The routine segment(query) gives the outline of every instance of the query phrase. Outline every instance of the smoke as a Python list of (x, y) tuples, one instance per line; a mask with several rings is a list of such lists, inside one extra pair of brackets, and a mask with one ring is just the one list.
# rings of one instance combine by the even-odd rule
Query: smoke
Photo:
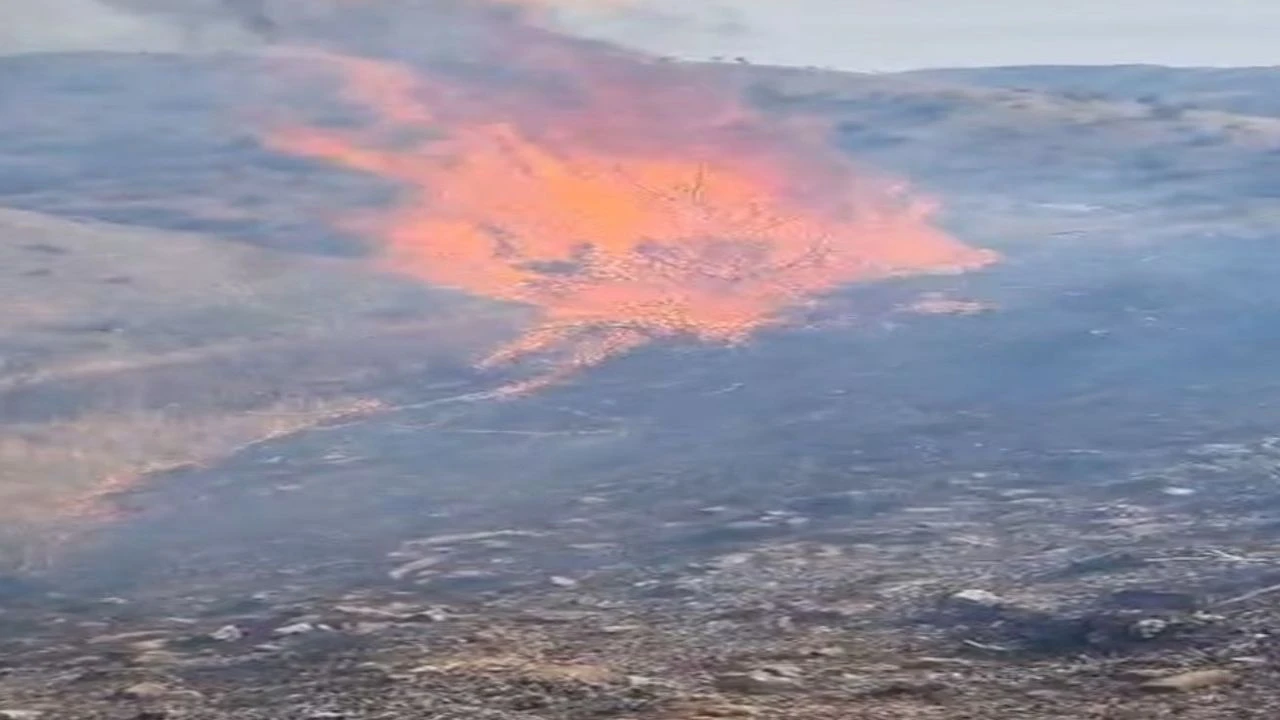
[[(394, 11), (371, 0), (4, 0), (4, 18), (0, 25), (0, 54), (75, 51), (158, 52), (204, 52), (254, 49), (283, 36), (316, 38), (317, 32), (346, 45), (372, 41), (409, 48), (446, 40), (448, 26), (463, 3), (435, 0), (393, 3)], [(743, 31), (740, 18), (734, 11), (709, 2), (681, 14), (637, 0), (504, 0), (491, 4), (492, 8), (516, 6), (541, 13), (580, 34), (630, 40), (637, 46), (651, 46), (675, 32), (724, 34)], [(324, 28), (324, 18), (359, 5), (381, 16), (381, 21)]]
[(929, 199), (917, 197), (894, 180), (876, 177), (829, 148), (825, 128), (780, 120), (749, 107), (713, 68), (663, 62), (647, 54), (564, 31), (571, 15), (637, 11), (634, 0), (97, 0), (85, 14), (55, 14), (27, 0), (40, 25), (89, 42), (198, 50), (240, 45), (272, 46), (268, 57), (286, 86), (334, 87), (342, 113), (296, 118), (265, 133), (271, 147), (375, 176), (402, 190), (397, 205), (350, 221), (379, 248), (384, 266), (430, 284), (532, 308), (539, 319), (520, 337), (482, 360), (486, 366), (527, 357), (548, 360), (557, 368), (543, 379), (558, 378), (657, 340), (743, 343), (760, 330), (785, 321), (794, 309), (847, 284), (913, 274), (961, 271), (987, 265), (995, 256), (967, 246), (932, 226)]
[(402, 20), (401, 8), (428, 7), (446, 35), (395, 48), (340, 41), (297, 57), (299, 65), (339, 77), (343, 99), (367, 119), (362, 127), (302, 123), (280, 128), (268, 138), (275, 149), (321, 159), (392, 182), (403, 190), (399, 205), (353, 222), (381, 246), (385, 266), (432, 284), (534, 308), (539, 319), (522, 336), (482, 361), (487, 366), (533, 356), (552, 360), (555, 369), (519, 388), (537, 387), (652, 342), (668, 339), (740, 344), (762, 329), (785, 322), (792, 310), (845, 285), (906, 275), (970, 270), (993, 262), (994, 254), (966, 246), (932, 226), (929, 200), (908, 192), (901, 183), (866, 172), (830, 150), (824, 127), (770, 117), (747, 105), (711, 68), (670, 63), (612, 45), (580, 39), (557, 30), (543, 0), (402, 3), (351, 0), (351, 5)]
[(205, 52), (242, 49), (258, 46), (273, 29), (259, 0), (4, 0), (4, 19), (0, 23), (0, 55), (47, 52), (102, 51), (125, 52)]
[(0, 54), (43, 52), (99, 50), (123, 51), (138, 50), (162, 51), (175, 49), (179, 43), (179, 35), (175, 28), (106, 5), (95, 0), (9, 0), (6, 4), (5, 21), (0, 24)]

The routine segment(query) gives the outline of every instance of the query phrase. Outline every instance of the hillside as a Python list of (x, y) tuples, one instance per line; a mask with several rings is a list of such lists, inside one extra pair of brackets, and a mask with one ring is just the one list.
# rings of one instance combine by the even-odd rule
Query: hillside
[(944, 192), (949, 200), (996, 193), (1053, 205), (1085, 204), (1116, 208), (1207, 209), (1226, 203), (1247, 208), (1275, 191), (1279, 178), (1271, 158), (1280, 143), (1280, 124), (1272, 117), (1243, 115), (1211, 108), (1168, 115), (1135, 98), (1067, 95), (1047, 90), (990, 87), (924, 76), (864, 76), (796, 70), (762, 70), (738, 67), (727, 69), (762, 106), (779, 112), (813, 113), (833, 123), (839, 146), (868, 162), (902, 172), (908, 177)]
[(791, 321), (731, 346), (682, 340), (656, 341), (533, 394), (501, 394), (507, 370), (477, 370), (472, 362), (527, 325), (527, 310), (434, 288), (378, 268), (365, 237), (340, 220), (388, 202), (395, 190), (364, 175), (271, 152), (258, 136), (277, 116), (330, 114), (325, 102), (263, 79), (261, 58), (94, 53), (0, 57), (0, 507), (0, 717), (20, 717), (362, 720), (580, 720), (1077, 718), (1227, 720), (1280, 703), (1274, 636), (1280, 518), (1276, 302), (1273, 250), (1280, 230), (1280, 117), (1265, 111), (1267, 70), (994, 69), (879, 76), (737, 65), (704, 66), (763, 111), (822, 122), (838, 151), (875, 171), (903, 177), (939, 202), (941, 223), (969, 246), (998, 249), (1002, 261), (978, 272), (856, 284), (803, 305)]
[(1159, 66), (1134, 65), (1101, 67), (1085, 66), (1041, 66), (935, 70), (904, 73), (901, 77), (933, 80), (1004, 89), (1022, 89), (1080, 98), (1138, 101), (1150, 106), (1157, 113), (1176, 114), (1185, 109), (1214, 109), (1242, 115), (1280, 116), (1280, 67), (1236, 68), (1174, 68)]
[(202, 236), (91, 222), (76, 222), (24, 211), (0, 209), (0, 301), (7, 309), (0, 323), (0, 454), (0, 493), (8, 532), (19, 519), (37, 522), (105, 485), (119, 490), (149, 471), (214, 460), (246, 444), (377, 406), (392, 378), (424, 372), (462, 372), (471, 356), (509, 331), (516, 314), (374, 271), (362, 262), (281, 253)]
[[(0, 203), (16, 209), (3, 211), (5, 281), (0, 291), (11, 311), (3, 321), (5, 359), (0, 384), (9, 434), (24, 438), (17, 452), (52, 463), (62, 434), (106, 438), (99, 428), (161, 423), (175, 412), (199, 426), (224, 413), (256, 428), (266, 407), (307, 419), (394, 393), (398, 379), (440, 354), (455, 367), (511, 328), (512, 311), (378, 274), (362, 260), (365, 239), (339, 228), (344, 213), (386, 201), (391, 190), (364, 176), (274, 153), (262, 146), (248, 108), (286, 99), (281, 88), (244, 78), (254, 62), (248, 58), (94, 53), (0, 58), (6, 90), (0, 103)], [(1060, 252), (1062, 241), (1148, 244), (1212, 233), (1254, 236), (1274, 228), (1280, 168), (1270, 160), (1280, 145), (1280, 119), (1211, 109), (1162, 114), (1143, 99), (1065, 92), (1046, 79), (1041, 90), (1012, 87), (1016, 69), (882, 76), (732, 65), (709, 67), (767, 112), (819, 118), (831, 128), (833, 145), (875, 170), (899, 174), (942, 200), (944, 222), (969, 242), (1028, 258)], [(132, 467), (166, 467), (210, 452), (117, 451), (137, 459), (83, 471), (98, 479)], [(1046, 68), (1023, 72), (1043, 78), (1104, 76), (1125, 87), (1143, 85), (1130, 67), (1088, 72)], [(1199, 71), (1165, 70), (1159, 82), (1212, 82)], [(255, 434), (245, 429), (211, 446), (233, 447)], [(121, 411), (136, 414), (131, 422), (104, 420)]]
[[(174, 230), (201, 232), (276, 248), (351, 255), (363, 252), (363, 239), (338, 227), (335, 210), (384, 204), (394, 190), (366, 176), (267, 151), (259, 138), (263, 106), (325, 113), (324, 107), (307, 107), (285, 89), (255, 80), (244, 59), (211, 60), (159, 55), (86, 55), (19, 56), (0, 60), (0, 76), (7, 87), (0, 108), (0, 204), (47, 213)], [(868, 166), (897, 173), (944, 197), (946, 209), (997, 202), (1007, 207), (988, 213), (958, 213), (969, 217), (1052, 216), (1071, 206), (1111, 207), (1127, 214), (1140, 207), (1200, 216), (1229, 213), (1242, 225), (1255, 213), (1267, 224), (1280, 180), (1273, 153), (1280, 144), (1280, 119), (1212, 105), (1170, 113), (1138, 96), (1062, 94), (1055, 89), (988, 87), (988, 83), (941, 75), (875, 76), (733, 65), (721, 68), (725, 77), (767, 111), (818, 116), (832, 128), (834, 143)]]

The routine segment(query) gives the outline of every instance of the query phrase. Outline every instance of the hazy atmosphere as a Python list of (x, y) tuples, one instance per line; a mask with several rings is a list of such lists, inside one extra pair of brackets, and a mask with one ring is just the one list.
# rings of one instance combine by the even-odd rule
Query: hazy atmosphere
[[(698, 24), (655, 21), (652, 31), (643, 35), (645, 44), (660, 52), (701, 56), (746, 56), (755, 62), (823, 66), (855, 70), (896, 70), (913, 68), (1023, 64), (1105, 64), (1138, 63), (1181, 65), (1270, 65), (1278, 63), (1275, 38), (1280, 37), (1280, 4), (1267, 0), (1230, 0), (1208, 3), (1191, 0), (1084, 0), (1068, 3), (1007, 0), (793, 0), (743, 0), (707, 3), (653, 0), (645, 6), (667, 16), (698, 16)], [(635, 40), (635, 30), (623, 24), (610, 27), (609, 37)]]
[[(687, 57), (744, 56), (758, 63), (820, 66), (863, 71), (1024, 64), (1114, 64), (1137, 63), (1195, 66), (1254, 66), (1278, 64), (1275, 39), (1280, 36), (1280, 4), (1267, 0), (1225, 0), (1209, 3), (1186, 0), (1084, 0), (1072, 3), (1020, 2), (1013, 0), (789, 0), (706, 0), (636, 0), (627, 14), (583, 11), (596, 2), (572, 4), (573, 27), (657, 52)], [(172, 24), (154, 19), (145, 21), (109, 7), (101, 0), (6, 0), (6, 20), (0, 27), (0, 53), (55, 49), (170, 49), (180, 42)], [(217, 5), (209, 0), (190, 0), (184, 4), (195, 7)], [(218, 39), (224, 44), (235, 39), (234, 31)]]

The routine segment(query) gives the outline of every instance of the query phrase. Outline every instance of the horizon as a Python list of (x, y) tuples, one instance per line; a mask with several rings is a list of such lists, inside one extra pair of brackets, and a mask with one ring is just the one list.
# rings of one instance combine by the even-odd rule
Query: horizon
[[(855, 8), (828, 0), (797, 0), (783, 5), (773, 0), (718, 0), (693, 6), (673, 0), (640, 0), (623, 12), (578, 7), (559, 13), (563, 26), (570, 31), (665, 56), (694, 61), (743, 57), (754, 64), (878, 73), (1013, 66), (1095, 66), (1138, 65), (1180, 68), (1265, 68), (1278, 66), (1273, 39), (1280, 34), (1280, 7), (1260, 0), (1222, 0), (1209, 11), (1187, 0), (1134, 0), (1121, 7), (1098, 0), (1082, 0), (1068, 12), (1035, 8), (1002, 0), (918, 0), (909, 7), (887, 0), (860, 0)], [(190, 49), (179, 25), (170, 17), (129, 13), (100, 0), (60, 0), (57, 6), (41, 0), (12, 0), (7, 23), (0, 27), (0, 56), (61, 51), (117, 51), (180, 52)], [(202, 38), (207, 50), (232, 50), (256, 43), (231, 22)]]
[(1078, 66), (1151, 65), (1174, 67), (1275, 67), (1274, 37), (1280, 34), (1280, 8), (1259, 0), (1222, 0), (1209, 11), (1187, 0), (1135, 0), (1122, 6), (1097, 0), (1081, 0), (1069, 10), (1031, 7), (1005, 0), (918, 0), (908, 6), (888, 0), (861, 0), (854, 6), (829, 0), (796, 0), (783, 6), (774, 0), (746, 0), (700, 4), (693, 9), (677, 0), (648, 0), (638, 9), (622, 15), (580, 11), (570, 14), (570, 26), (595, 36), (663, 54), (695, 59), (742, 56), (757, 64), (820, 67), (860, 72), (893, 72), (947, 68), (1062, 65)]

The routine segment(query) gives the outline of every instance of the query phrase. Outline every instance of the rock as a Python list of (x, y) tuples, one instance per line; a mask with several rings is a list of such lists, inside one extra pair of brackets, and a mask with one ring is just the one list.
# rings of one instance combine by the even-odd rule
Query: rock
[(722, 526), (723, 532), (730, 535), (745, 537), (755, 537), (764, 535), (773, 534), (776, 530), (776, 524), (762, 520), (742, 520), (727, 523)]
[(158, 638), (156, 639), (134, 642), (129, 645), (130, 649), (143, 653), (162, 650), (168, 645), (169, 641), (167, 638)]
[(336, 612), (357, 617), (377, 620), (396, 621), (408, 620), (412, 617), (411, 613), (400, 612), (379, 608), (349, 605), (340, 605), (333, 608)]
[(935, 670), (958, 669), (972, 667), (973, 663), (967, 659), (955, 658), (924, 656), (902, 663), (900, 667), (913, 670)]
[(1141, 689), (1153, 692), (1181, 692), (1192, 691), (1227, 684), (1235, 681), (1236, 675), (1229, 671), (1221, 669), (1209, 669), (1187, 672), (1146, 681), (1140, 685)]
[(168, 634), (167, 632), (151, 630), (149, 631), (141, 631), (98, 636), (90, 639), (87, 644), (92, 645), (113, 644), (117, 643), (124, 644), (128, 644), (161, 639)]
[(1231, 662), (1243, 665), (1256, 666), (1264, 666), (1269, 664), (1269, 659), (1264, 656), (1241, 656), (1231, 658)]
[(208, 635), (213, 640), (221, 642), (235, 642), (244, 638), (246, 633), (237, 626), (233, 624), (222, 627)]
[(596, 553), (605, 552), (617, 549), (618, 547), (617, 543), (603, 542), (589, 542), (587, 543), (576, 543), (568, 545), (569, 549), (579, 552)]
[(579, 581), (563, 576), (552, 576), (549, 580), (550, 584), (562, 588), (573, 588), (579, 585)]
[(354, 670), (359, 673), (372, 676), (390, 677), (393, 673), (393, 668), (387, 664), (370, 661), (366, 661), (355, 666)]
[(167, 651), (157, 650), (142, 653), (133, 658), (132, 662), (136, 665), (171, 665), (180, 663), (184, 659), (179, 654)]
[(1157, 618), (1148, 618), (1134, 622), (1129, 628), (1129, 633), (1135, 637), (1142, 640), (1151, 640), (1162, 635), (1168, 631), (1170, 627), (1170, 623), (1165, 620)]
[(995, 594), (985, 590), (977, 589), (967, 589), (955, 593), (949, 596), (949, 602), (959, 605), (982, 608), (995, 609), (1008, 604), (1006, 600)]
[(605, 666), (586, 664), (558, 664), (542, 663), (522, 668), (520, 674), (523, 680), (536, 682), (559, 683), (570, 683), (594, 686), (601, 686), (625, 682), (627, 677)]
[(401, 544), (405, 548), (416, 548), (439, 547), (496, 539), (526, 539), (542, 537), (540, 533), (528, 531), (508, 530), (493, 531), (444, 535), (407, 541)]
[(676, 713), (671, 717), (683, 720), (700, 720), (710, 718), (747, 718), (754, 717), (760, 714), (760, 710), (756, 707), (708, 700), (709, 701), (687, 701), (683, 703), (678, 703), (673, 709)]
[(797, 678), (801, 676), (803, 672), (799, 666), (791, 664), (775, 664), (761, 667), (760, 671), (780, 677)]
[(124, 699), (142, 701), (159, 699), (170, 695), (172, 691), (170, 688), (162, 684), (154, 682), (141, 682), (118, 691), (117, 696)]
[(1143, 682), (1165, 677), (1171, 674), (1168, 669), (1145, 668), (1128, 668), (1119, 671), (1114, 675), (1118, 679), (1135, 682)]
[(272, 631), (272, 634), (277, 637), (285, 637), (305, 634), (316, 631), (319, 627), (309, 622), (301, 622), (279, 627)]
[(413, 619), (434, 623), (445, 622), (453, 617), (448, 611), (438, 608), (432, 608), (416, 614)]
[(0, 720), (37, 720), (45, 715), (44, 711), (25, 709), (0, 709)]
[(802, 689), (803, 683), (796, 677), (798, 670), (793, 674), (788, 667), (787, 672), (781, 673), (777, 672), (778, 666), (745, 672), (726, 673), (715, 677), (715, 685), (720, 691), (750, 694), (765, 694), (796, 691)]
[(712, 570), (721, 570), (744, 565), (752, 561), (755, 556), (750, 553), (742, 552), (722, 555), (714, 558), (706, 563), (707, 567)]
[(870, 685), (856, 690), (857, 697), (872, 699), (883, 699), (909, 697), (937, 698), (949, 690), (949, 686), (943, 683), (935, 681), (920, 681), (899, 679)]
[(394, 580), (400, 581), (410, 576), (418, 574), (442, 562), (443, 558), (439, 556), (430, 556), (416, 559), (395, 568), (388, 573), (389, 577)]
[(625, 676), (625, 681), (628, 687), (635, 688), (670, 688), (674, 686), (671, 683), (651, 677), (634, 675)]
[(699, 581), (694, 578), (683, 578), (671, 582), (655, 581), (642, 581), (632, 586), (641, 591), (643, 597), (658, 599), (672, 599), (689, 597), (698, 594), (700, 588)]

